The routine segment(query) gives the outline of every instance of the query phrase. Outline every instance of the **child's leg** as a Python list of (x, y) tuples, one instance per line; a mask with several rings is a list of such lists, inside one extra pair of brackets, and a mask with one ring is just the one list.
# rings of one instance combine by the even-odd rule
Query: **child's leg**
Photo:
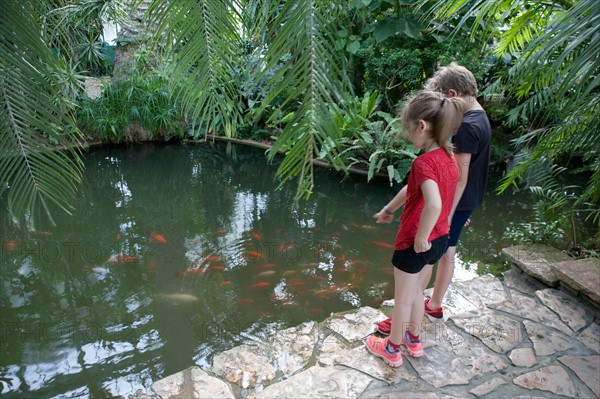
[[(415, 297), (420, 291), (420, 273), (411, 274), (402, 271), (394, 267), (394, 275), (395, 287), (394, 302), (395, 304), (392, 319), (392, 325), (390, 337), (390, 341), (395, 344), (400, 344), (402, 341), (402, 337), (408, 325), (412, 318), (411, 316), (413, 305), (415, 301)], [(421, 319), (423, 316), (421, 307)]]
[(442, 256), (438, 262), (438, 268), (436, 273), (435, 284), (431, 298), (428, 305), (433, 309), (440, 307), (446, 292), (452, 280), (454, 272), (454, 268), (456, 249), (455, 245), (447, 248), (446, 253)]
[(427, 265), (423, 268), (422, 273), (424, 273), (424, 274), (422, 282), (423, 281), (421, 285), (422, 291), (425, 291), (428, 287), (430, 280), (431, 280), (433, 267), (432, 265)]
[[(412, 303), (410, 321), (409, 328), (412, 334), (418, 336), (421, 334), (421, 328), (422, 320), (424, 316), (424, 298), (422, 289), (417, 289), (414, 294)], [(431, 265), (426, 265), (417, 275), (418, 280), (415, 284), (415, 287), (421, 287), (431, 275), (427, 269), (428, 267), (431, 272)]]

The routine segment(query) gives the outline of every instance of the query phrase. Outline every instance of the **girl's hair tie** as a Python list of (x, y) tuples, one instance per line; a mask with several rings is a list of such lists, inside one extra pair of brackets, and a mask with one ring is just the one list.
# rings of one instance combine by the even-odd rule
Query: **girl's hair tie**
[(440, 108), (444, 106), (442, 105), (444, 105), (446, 101), (446, 97), (442, 97), (441, 102)]

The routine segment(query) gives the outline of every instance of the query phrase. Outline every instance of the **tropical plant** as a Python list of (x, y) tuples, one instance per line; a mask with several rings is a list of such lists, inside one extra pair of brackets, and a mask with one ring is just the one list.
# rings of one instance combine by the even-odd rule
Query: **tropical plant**
[(81, 127), (90, 137), (104, 141), (113, 142), (143, 141), (157, 139), (168, 139), (172, 137), (183, 137), (187, 122), (185, 116), (181, 111), (179, 104), (172, 95), (169, 77), (169, 64), (167, 60), (163, 60), (160, 67), (154, 67), (148, 49), (143, 49), (134, 55), (126, 78), (114, 80), (106, 87), (98, 99), (83, 99), (78, 110), (78, 121)]
[(59, 51), (63, 57), (72, 61), (77, 65), (80, 71), (85, 71), (97, 75), (106, 75), (109, 71), (114, 48), (104, 41), (104, 25), (110, 21), (121, 26), (129, 22), (124, 2), (120, 0), (55, 0), (50, 3), (50, 7), (43, 13), (48, 29), (44, 31), (51, 46)]
[(366, 122), (365, 130), (359, 133), (357, 138), (351, 140), (347, 139), (343, 142), (348, 147), (339, 154), (350, 161), (349, 166), (368, 170), (367, 179), (371, 180), (375, 175), (381, 174), (384, 167), (389, 179), (390, 187), (394, 182), (402, 183), (410, 169), (412, 163), (419, 151), (415, 149), (409, 141), (402, 137), (402, 132), (396, 119), (384, 112), (375, 113), (383, 120)]
[(0, 17), (0, 116), (0, 193), (7, 198), (9, 210), (15, 221), (22, 221), (26, 215), (29, 226), (36, 221), (39, 208), (49, 215), (51, 207), (55, 206), (67, 212), (71, 211), (71, 199), (81, 178), (83, 166), (78, 153), (71, 144), (80, 139), (72, 114), (73, 104), (72, 99), (66, 96), (65, 83), (74, 74), (68, 63), (60, 59), (47, 44), (42, 35), (44, 21), (40, 11), (52, 5), (50, 1), (42, 0), (31, 1), (4, 0)]

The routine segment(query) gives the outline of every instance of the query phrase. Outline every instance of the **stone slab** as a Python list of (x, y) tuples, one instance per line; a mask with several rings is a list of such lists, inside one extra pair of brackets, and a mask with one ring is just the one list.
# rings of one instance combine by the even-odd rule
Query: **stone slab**
[(424, 357), (416, 358), (408, 356), (404, 357), (418, 373), (420, 378), (437, 388), (449, 385), (461, 385), (468, 384), (472, 379), (488, 373), (496, 373), (508, 366), (503, 357), (490, 352), (479, 340), (468, 334), (457, 332), (447, 327), (440, 329), (438, 325), (442, 323), (433, 323), (426, 325), (427, 329), (437, 329), (434, 333), (426, 331), (431, 346), (426, 348)]
[(534, 321), (553, 328), (554, 328), (570, 336), (574, 333), (557, 315), (547, 307), (542, 305), (534, 298), (521, 294), (515, 291), (512, 295), (511, 299), (496, 305), (491, 305), (492, 308), (505, 312), (518, 317)]
[(593, 323), (588, 327), (582, 331), (578, 337), (579, 341), (583, 343), (587, 348), (593, 351), (597, 354), (600, 354), (600, 327), (597, 323)]
[(586, 296), (597, 304), (600, 304), (600, 258), (587, 258), (578, 260), (571, 260), (555, 263), (552, 266), (553, 273), (565, 284), (574, 290)]
[(509, 357), (511, 361), (515, 366), (520, 367), (525, 367), (530, 368), (538, 363), (532, 348), (517, 348), (512, 351)]
[(500, 386), (507, 383), (501, 377), (496, 377), (478, 386), (470, 391), (474, 396), (480, 397), (488, 394), (496, 390)]
[(489, 310), (485, 311), (476, 311), (467, 313), (453, 318), (455, 324), (467, 333), (480, 339), (489, 348), (498, 353), (505, 353), (517, 346), (522, 342), (521, 324), (520, 321), (511, 319), (494, 311)]
[(515, 266), (508, 270), (503, 273), (504, 281), (504, 285), (511, 290), (515, 290), (528, 295), (534, 295), (535, 291), (547, 288), (547, 285), (543, 283), (537, 279), (525, 273), (519, 268), (519, 267)]
[(231, 399), (235, 398), (229, 386), (221, 380), (210, 375), (206, 372), (198, 367), (194, 366), (160, 380), (152, 384), (152, 390), (161, 398), (168, 398), (183, 397), (193, 399), (205, 398), (207, 397), (214, 398)]
[(333, 316), (327, 319), (325, 323), (326, 327), (339, 334), (349, 342), (355, 342), (363, 340), (369, 335), (374, 332), (375, 323), (386, 319), (387, 317), (382, 311), (371, 307), (364, 307), (352, 312)]
[(239, 385), (242, 388), (252, 388), (262, 384), (263, 381), (268, 382), (274, 379), (276, 371), (269, 360), (268, 351), (265, 345), (251, 344), (247, 345), (245, 344), (220, 353), (215, 356), (213, 360), (213, 366), (211, 370), (215, 375), (231, 383)]
[(526, 329), (528, 335), (533, 344), (537, 356), (549, 356), (553, 354), (571, 349), (575, 346), (572, 339), (566, 335), (552, 329), (548, 328), (541, 324), (529, 321), (524, 319), (523, 323)]
[(521, 375), (513, 379), (513, 383), (528, 389), (537, 389), (545, 391), (553, 392), (553, 393), (570, 397), (576, 397), (577, 395), (573, 382), (564, 368), (557, 366), (549, 366), (547, 367), (543, 367), (535, 371)]
[(269, 354), (271, 359), (271, 363), (274, 365), (276, 372), (281, 372), (284, 376), (288, 376), (305, 367), (312, 356), (316, 344), (319, 339), (319, 333), (315, 322), (308, 322), (295, 327), (289, 328), (278, 333), (272, 341)]
[(585, 327), (592, 319), (591, 315), (587, 315), (584, 307), (569, 294), (552, 289), (546, 289), (544, 290), (536, 291), (535, 295), (539, 298), (541, 302), (556, 313), (557, 313), (561, 320), (570, 327), (573, 331), (577, 331)]
[(314, 366), (304, 371), (296, 374), (285, 381), (268, 386), (262, 391), (256, 395), (256, 399), (289, 398), (305, 398), (309, 399), (320, 398), (357, 398), (367, 387), (372, 380), (367, 376), (360, 372), (342, 367), (324, 367)]
[(557, 249), (550, 246), (539, 244), (524, 244), (501, 249), (506, 258), (519, 267), (526, 273), (542, 281), (552, 287), (556, 287), (560, 281), (551, 265), (558, 262), (567, 261), (571, 259), (568, 255)]
[(600, 356), (566, 356), (562, 357), (559, 357), (558, 360), (573, 371), (594, 393), (598, 397), (600, 397)]

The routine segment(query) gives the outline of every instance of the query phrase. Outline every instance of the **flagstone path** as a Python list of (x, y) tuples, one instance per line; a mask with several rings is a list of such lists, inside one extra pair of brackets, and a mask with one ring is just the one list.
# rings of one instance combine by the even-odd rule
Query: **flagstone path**
[(153, 383), (151, 395), (141, 392), (129, 394), (128, 399), (205, 398), (526, 398), (599, 398), (600, 392), (600, 259), (573, 261), (559, 251), (543, 246), (515, 246), (502, 251), (517, 266), (505, 273), (502, 280), (489, 275), (452, 284), (444, 300), (446, 321), (433, 323), (424, 318), (422, 326), (425, 356), (421, 358), (404, 357), (404, 365), (395, 369), (369, 353), (364, 346), (364, 339), (373, 332), (374, 323), (391, 315), (393, 302), (385, 302), (380, 309), (365, 307), (333, 315), (321, 322), (309, 322), (279, 332), (268, 342), (243, 345), (215, 355), (211, 369), (192, 367)]

